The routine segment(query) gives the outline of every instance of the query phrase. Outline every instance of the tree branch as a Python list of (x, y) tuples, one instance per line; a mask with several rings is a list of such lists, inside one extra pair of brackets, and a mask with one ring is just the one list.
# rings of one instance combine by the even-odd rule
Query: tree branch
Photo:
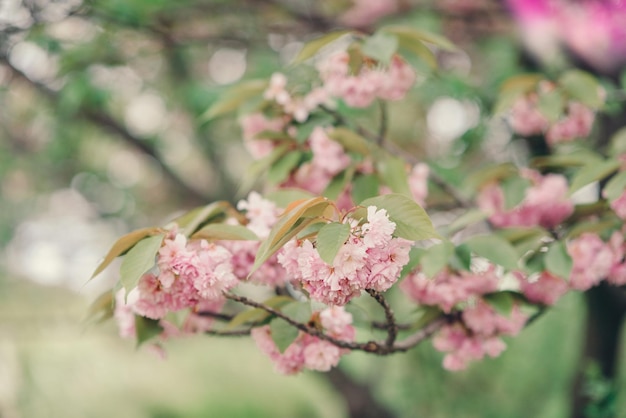
[(392, 348), (397, 337), (398, 329), (393, 311), (388, 303), (381, 293), (375, 290), (371, 289), (366, 289), (366, 292), (380, 304), (383, 308), (385, 313), (386, 321), (387, 338), (385, 342), (386, 347)]

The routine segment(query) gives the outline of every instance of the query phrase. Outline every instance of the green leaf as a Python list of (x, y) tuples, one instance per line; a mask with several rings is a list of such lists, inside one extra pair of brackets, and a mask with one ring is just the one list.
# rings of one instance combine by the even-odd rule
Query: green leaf
[(377, 196), (379, 194), (380, 186), (378, 177), (372, 174), (363, 174), (355, 177), (352, 183), (352, 197), (355, 202), (360, 202), (366, 199)]
[(584, 166), (576, 173), (572, 180), (569, 191), (570, 195), (585, 186), (593, 182), (598, 181), (608, 176), (618, 169), (620, 165), (619, 161), (614, 159), (610, 159), (605, 161)]
[(538, 106), (538, 110), (549, 120), (553, 122), (557, 121), (564, 114), (565, 101), (563, 96), (559, 90), (553, 90), (549, 92), (544, 93), (539, 96)]
[(360, 206), (374, 206), (380, 209), (385, 209), (391, 221), (396, 222), (396, 228), (393, 234), (399, 237), (414, 241), (432, 239), (443, 239), (435, 230), (429, 217), (422, 207), (411, 199), (403, 195), (395, 194), (389, 194), (368, 199), (360, 203)]
[(259, 237), (252, 231), (246, 227), (241, 225), (234, 225), (219, 223), (213, 223), (205, 226), (191, 236), (195, 239), (218, 240), (250, 240), (252, 241), (259, 240)]
[(515, 298), (512, 293), (507, 291), (508, 292), (502, 292), (492, 293), (484, 296), (485, 301), (492, 307), (500, 314), (505, 316), (509, 316), (512, 310), (515, 303)]
[(298, 200), (304, 200), (309, 199), (315, 197), (312, 193), (302, 189), (292, 188), (282, 188), (271, 192), (265, 195), (265, 198), (271, 201), (276, 204), (280, 208), (285, 208), (291, 203)]
[(413, 40), (419, 42), (427, 42), (447, 51), (452, 52), (458, 51), (458, 48), (448, 39), (440, 35), (406, 26), (388, 26), (380, 30), (395, 35), (399, 38), (403, 38), (407, 41)]
[(384, 156), (377, 161), (376, 166), (378, 172), (383, 183), (387, 185), (392, 191), (409, 197), (412, 196), (408, 182), (408, 177), (405, 162), (399, 158), (388, 156)]
[(228, 90), (222, 94), (220, 99), (211, 106), (209, 108), (201, 117), (201, 121), (208, 121), (236, 110), (246, 101), (256, 96), (259, 96), (268, 86), (267, 80), (252, 80), (240, 83), (236, 86)]
[(329, 33), (323, 36), (306, 43), (291, 64), (299, 64), (316, 55), (319, 51), (321, 49), (327, 45), (352, 32), (353, 31), (347, 30), (342, 30)]
[(511, 163), (502, 163), (504, 164), (491, 165), (483, 168), (473, 173), (466, 178), (465, 182), (465, 186), (470, 189), (477, 190), (484, 185), (490, 182), (499, 180), (518, 175), (518, 169)]
[(340, 195), (345, 190), (347, 185), (352, 179), (354, 172), (354, 167), (349, 167), (348, 169), (344, 170), (335, 176), (328, 185), (323, 192), (322, 195), (327, 198), (331, 200), (336, 200)]
[(626, 190), (626, 171), (621, 171), (609, 180), (603, 190), (604, 196), (611, 202), (619, 198)]
[(150, 227), (133, 231), (119, 238), (113, 245), (103, 260), (95, 270), (89, 280), (91, 280), (104, 270), (115, 258), (124, 254), (140, 241), (149, 236), (155, 235), (163, 232), (163, 229), (155, 227)]
[(421, 257), (421, 261), (420, 263), (422, 271), (427, 277), (432, 278), (444, 268), (448, 263), (454, 252), (454, 245), (447, 241), (434, 245), (425, 250), (425, 254)]
[(472, 237), (465, 242), (465, 243), (474, 253), (508, 269), (513, 270), (518, 268), (519, 260), (520, 258), (515, 249), (508, 241), (496, 235), (482, 235)]
[(125, 256), (120, 267), (120, 281), (126, 291), (126, 296), (134, 288), (141, 277), (147, 272), (155, 266), (155, 258), (166, 234), (160, 234), (146, 238), (138, 242)]
[(113, 317), (115, 304), (115, 299), (113, 290), (108, 290), (102, 294), (92, 302), (88, 309), (85, 320), (87, 323), (92, 321), (98, 323), (110, 318)]
[(609, 148), (610, 155), (616, 157), (622, 154), (626, 153), (626, 126), (617, 131), (611, 138)]
[(365, 156), (370, 154), (370, 146), (368, 141), (360, 135), (349, 129), (344, 127), (336, 127), (328, 132), (328, 136), (343, 146), (344, 149), (349, 152), (353, 152)]
[(386, 65), (390, 63), (392, 57), (398, 49), (398, 38), (392, 34), (383, 31), (379, 31), (367, 38), (363, 43), (361, 49), (364, 54)]
[(505, 203), (505, 209), (510, 209), (516, 206), (521, 203), (524, 199), (528, 188), (531, 184), (530, 180), (520, 177), (511, 177), (504, 179), (501, 183), (501, 187), (503, 191)]
[[(255, 308), (240, 312), (232, 318), (230, 322), (226, 325), (225, 329), (232, 329), (246, 324), (255, 323), (259, 323), (263, 321), (271, 315), (266, 310), (259, 308)], [(287, 296), (279, 295), (270, 298), (262, 302), (265, 305), (277, 309), (290, 303), (294, 302), (294, 299)]]
[(163, 331), (163, 327), (160, 325), (159, 320), (150, 319), (139, 315), (135, 315), (135, 326), (137, 342), (137, 348), (145, 342), (159, 335)]
[(453, 234), (463, 229), (468, 226), (476, 223), (481, 222), (488, 218), (488, 215), (480, 209), (470, 209), (456, 219), (450, 224), (447, 227), (448, 234)]
[(272, 229), (267, 239), (260, 244), (250, 275), (256, 271), (261, 265), (287, 242), (305, 228), (315, 222), (321, 220), (317, 219), (331, 204), (329, 200), (323, 197), (316, 197), (302, 201), (296, 201), (286, 208), (285, 212), (279, 219)]
[(471, 261), (472, 259), (471, 250), (466, 244), (462, 244), (455, 247), (452, 257), (449, 262), (449, 265), (456, 270), (464, 270), (469, 271), (471, 267)]
[(422, 248), (412, 247), (409, 253), (409, 260), (407, 264), (403, 268), (400, 275), (399, 280), (403, 279), (405, 277), (415, 269), (420, 263), (423, 256), (427, 253), (425, 249)]
[[(299, 330), (280, 318), (276, 318), (270, 322), (271, 337), (280, 351), (283, 352), (298, 336)], [(281, 310), (281, 312), (290, 318), (300, 323), (307, 323), (310, 319), (312, 314), (310, 303), (304, 302), (294, 302), (284, 306)]]
[(398, 40), (399, 47), (412, 53), (425, 62), (430, 68), (434, 69), (438, 68), (438, 64), (436, 56), (434, 54), (421, 40), (417, 39), (409, 34), (403, 33), (395, 33)]
[(545, 256), (544, 260), (546, 269), (553, 274), (566, 280), (569, 279), (573, 265), (573, 261), (567, 250), (566, 245), (560, 241), (556, 241), (551, 244)]
[(604, 103), (602, 90), (597, 79), (590, 74), (580, 70), (570, 70), (566, 72), (559, 78), (558, 83), (567, 93), (572, 98), (596, 110), (602, 107)]
[(510, 78), (501, 86), (497, 102), (494, 108), (493, 114), (499, 114), (509, 110), (518, 98), (525, 94), (536, 90), (538, 83), (545, 77), (540, 74), (522, 74)]
[(277, 184), (285, 180), (289, 175), (293, 169), (297, 167), (301, 160), (303, 155), (302, 151), (293, 150), (288, 152), (271, 165), (267, 175), (267, 179), (270, 184)]
[(319, 230), (317, 237), (317, 250), (323, 261), (332, 266), (335, 258), (339, 250), (350, 236), (350, 232), (351, 230), (349, 225), (343, 223), (333, 222), (325, 225)]
[(283, 143), (272, 150), (269, 154), (262, 158), (253, 162), (248, 168), (241, 185), (240, 190), (248, 191), (255, 183), (263, 173), (286, 154), (288, 153), (291, 148), (290, 144), (286, 143)]

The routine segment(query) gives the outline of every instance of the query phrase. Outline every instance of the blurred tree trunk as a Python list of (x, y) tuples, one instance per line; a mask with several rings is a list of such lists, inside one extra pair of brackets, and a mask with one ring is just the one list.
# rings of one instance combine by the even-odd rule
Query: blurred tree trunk
[(357, 382), (351, 377), (339, 368), (333, 368), (331, 371), (323, 375), (341, 395), (345, 401), (348, 409), (348, 416), (351, 418), (395, 418), (396, 414), (389, 410), (375, 399), (368, 385)]

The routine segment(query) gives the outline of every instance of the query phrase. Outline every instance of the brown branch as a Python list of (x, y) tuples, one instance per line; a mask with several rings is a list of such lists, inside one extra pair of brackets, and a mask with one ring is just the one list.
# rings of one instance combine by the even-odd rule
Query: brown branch
[(214, 336), (222, 336), (231, 337), (246, 336), (250, 335), (250, 329), (246, 329), (242, 330), (208, 330), (204, 331), (204, 334)]
[[(81, 116), (103, 131), (109, 132), (122, 139), (134, 148), (151, 157), (156, 161), (163, 171), (165, 175), (176, 187), (187, 195), (194, 203), (201, 204), (206, 202), (210, 197), (197, 190), (187, 183), (164, 162), (156, 148), (148, 142), (130, 133), (124, 126), (102, 110), (84, 107), (78, 111), (78, 115)], [(32, 79), (19, 69), (12, 65), (8, 58), (4, 55), (0, 55), (0, 63), (4, 64), (15, 76), (25, 81), (43, 95), (56, 104), (60, 99), (58, 93), (50, 88), (45, 84)]]
[(386, 322), (387, 338), (385, 342), (385, 347), (392, 348), (397, 337), (398, 329), (393, 311), (388, 303), (381, 293), (375, 290), (371, 289), (366, 289), (366, 292), (373, 298), (381, 305), (385, 312)]
[(329, 342), (338, 347), (358, 351), (362, 351), (379, 355), (387, 355), (399, 352), (404, 352), (412, 348), (429, 337), (443, 326), (448, 320), (447, 316), (442, 316), (434, 320), (423, 328), (401, 341), (388, 345), (388, 341), (380, 341), (354, 342), (341, 340), (328, 335), (316, 328), (294, 320), (281, 312), (275, 309), (246, 297), (229, 293), (224, 293), (225, 298), (241, 303), (247, 306), (261, 309), (277, 317), (282, 319), (297, 329), (310, 335)]
[(220, 313), (209, 311), (200, 311), (195, 313), (195, 315), (216, 319), (222, 321), (230, 321), (233, 319), (233, 315), (231, 315)]

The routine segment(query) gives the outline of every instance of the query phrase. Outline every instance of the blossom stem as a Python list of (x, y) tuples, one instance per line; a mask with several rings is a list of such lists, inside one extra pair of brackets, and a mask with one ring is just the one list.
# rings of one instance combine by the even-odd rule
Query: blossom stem
[(389, 348), (393, 347), (395, 341), (397, 337), (398, 329), (395, 319), (394, 313), (389, 304), (381, 293), (373, 289), (366, 289), (366, 292), (380, 304), (384, 310), (386, 319), (387, 338), (385, 342), (385, 346)]

